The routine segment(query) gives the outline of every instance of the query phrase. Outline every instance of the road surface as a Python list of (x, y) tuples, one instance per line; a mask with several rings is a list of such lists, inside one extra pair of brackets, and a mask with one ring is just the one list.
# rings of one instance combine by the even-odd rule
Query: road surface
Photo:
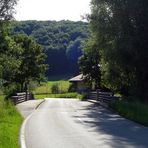
[(148, 128), (135, 123), (131, 121), (125, 119), (93, 103), (86, 101), (81, 101), (74, 99), (46, 99), (44, 103), (42, 103), (38, 109), (32, 113), (32, 114), (25, 124), (24, 132), (24, 136), (25, 144), (27, 148), (148, 148)]

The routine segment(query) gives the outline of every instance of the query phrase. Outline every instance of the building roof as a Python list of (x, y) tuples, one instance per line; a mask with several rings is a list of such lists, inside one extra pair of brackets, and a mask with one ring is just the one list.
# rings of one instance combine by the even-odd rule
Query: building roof
[(68, 80), (71, 82), (83, 81), (84, 79), (84, 78), (83, 74), (81, 74), (79, 75), (74, 77)]

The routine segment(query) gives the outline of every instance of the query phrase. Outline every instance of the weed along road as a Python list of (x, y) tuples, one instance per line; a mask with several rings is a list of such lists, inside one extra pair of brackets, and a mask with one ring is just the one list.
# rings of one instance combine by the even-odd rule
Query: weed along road
[(24, 129), (24, 143), (26, 148), (148, 148), (148, 128), (135, 123), (131, 121), (125, 119), (107, 110), (96, 104), (92, 103), (88, 101), (81, 101), (74, 99), (46, 99), (44, 103), (42, 103), (38, 109), (32, 113), (30, 117), (26, 121)]

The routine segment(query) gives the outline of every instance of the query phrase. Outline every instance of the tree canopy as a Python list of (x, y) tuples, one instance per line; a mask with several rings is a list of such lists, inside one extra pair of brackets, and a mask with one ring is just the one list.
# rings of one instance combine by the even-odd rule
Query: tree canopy
[[(16, 46), (12, 39), (9, 37), (8, 28), (8, 23), (13, 17), (13, 13), (14, 15), (15, 10), (14, 8), (17, 2), (17, 0), (0, 0), (0, 79), (1, 85), (3, 84), (4, 80), (12, 71), (14, 69), (17, 67), (17, 60), (15, 56), (12, 56), (12, 52), (13, 53), (16, 51), (17, 54), (16, 47)], [(7, 73), (9, 71), (10, 73)]]
[(101, 58), (100, 57), (101, 79), (101, 84), (115, 91), (118, 91), (124, 95), (132, 98), (138, 98), (141, 100), (147, 100), (148, 96), (148, 69), (147, 71), (148, 63), (148, 26), (148, 1), (144, 0), (91, 0), (91, 14), (87, 17), (90, 22), (91, 32), (92, 37), (95, 41), (97, 45), (97, 50), (99, 51)]
[(20, 61), (20, 64), (18, 68), (14, 78), (14, 82), (19, 83), (21, 86), (20, 91), (25, 91), (25, 90), (27, 86), (32, 81), (36, 81), (40, 82), (40, 81), (44, 80), (45, 71), (47, 67), (44, 63), (45, 57), (46, 57), (44, 53), (43, 52), (43, 48), (39, 45), (32, 39), (26, 35), (16, 35), (18, 36), (14, 36), (14, 40), (19, 47), (20, 49), (19, 57)]
[(97, 47), (96, 43), (94, 42), (95, 41), (91, 39), (88, 41), (87, 42), (83, 48), (83, 55), (80, 57), (78, 62), (80, 67), (80, 71), (82, 72), (85, 77), (85, 79), (89, 86), (92, 87), (92, 81), (95, 85), (95, 89), (96, 89), (100, 87), (101, 76), (100, 65), (100, 54)]
[(14, 8), (17, 3), (17, 0), (0, 0), (0, 20), (3, 21), (11, 20), (13, 17), (14, 12), (15, 14), (15, 9)]

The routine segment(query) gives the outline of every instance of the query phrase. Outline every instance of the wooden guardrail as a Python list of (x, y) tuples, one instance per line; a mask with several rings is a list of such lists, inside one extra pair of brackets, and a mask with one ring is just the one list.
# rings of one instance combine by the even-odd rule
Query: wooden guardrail
[(98, 100), (97, 99), (97, 91), (93, 91), (89, 93), (89, 98), (92, 99)]
[(14, 104), (18, 104), (22, 102), (34, 99), (33, 94), (28, 92), (28, 93), (23, 92), (21, 93), (16, 93), (13, 97), (12, 95), (11, 99)]
[(92, 92), (89, 94), (89, 98), (94, 99), (97, 101), (108, 103), (117, 99), (119, 99), (119, 97), (114, 96), (114, 93), (112, 92), (106, 92), (99, 89), (100, 90), (94, 91), (96, 92)]

